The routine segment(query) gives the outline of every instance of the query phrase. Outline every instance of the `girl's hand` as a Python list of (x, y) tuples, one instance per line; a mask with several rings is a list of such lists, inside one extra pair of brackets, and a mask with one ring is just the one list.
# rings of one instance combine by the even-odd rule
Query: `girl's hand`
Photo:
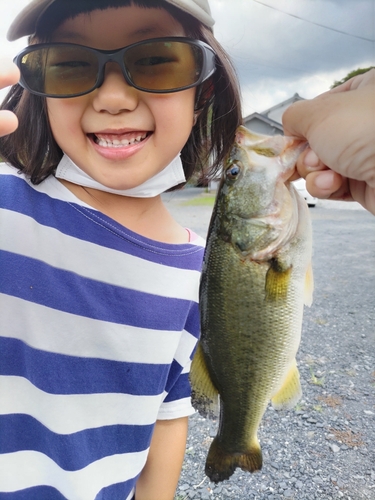
[(306, 179), (306, 187), (311, 194), (319, 198), (341, 200), (356, 200), (375, 215), (375, 69), (350, 80), (338, 87), (311, 100), (300, 101), (289, 107), (283, 117), (285, 135), (291, 135), (307, 139), (311, 148), (304, 151), (297, 163), (298, 174)]
[[(0, 60), (0, 89), (4, 88), (17, 83), (20, 77), (19, 71), (16, 65), (11, 62), (7, 60)], [(13, 132), (17, 129), (18, 125), (18, 120), (14, 113), (3, 109), (0, 113), (0, 136), (4, 136)]]

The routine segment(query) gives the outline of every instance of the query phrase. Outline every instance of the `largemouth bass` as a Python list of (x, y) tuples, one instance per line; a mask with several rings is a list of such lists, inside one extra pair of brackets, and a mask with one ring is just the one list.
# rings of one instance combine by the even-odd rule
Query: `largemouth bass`
[(300, 341), (304, 304), (311, 305), (312, 298), (311, 250), (312, 246), (311, 225), (307, 204), (288, 180), (293, 171), (296, 160), (306, 145), (295, 138), (259, 136), (240, 126), (237, 132), (235, 143), (225, 165), (210, 224), (200, 288), (200, 301), (202, 334), (192, 364), (190, 377), (193, 391), (193, 405), (204, 416), (218, 415), (218, 406), (220, 402), (219, 430), (210, 447), (206, 463), (206, 474), (215, 483), (229, 478), (237, 467), (253, 472), (262, 468), (262, 455), (257, 433), (262, 418), (270, 400), (276, 409), (293, 408), (302, 395), (295, 357)]

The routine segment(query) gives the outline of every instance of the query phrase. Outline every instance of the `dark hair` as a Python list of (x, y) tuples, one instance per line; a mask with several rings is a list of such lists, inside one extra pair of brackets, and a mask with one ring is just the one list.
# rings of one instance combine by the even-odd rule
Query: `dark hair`
[[(45, 12), (34, 36), (30, 37), (30, 44), (49, 41), (52, 33), (64, 20), (74, 17), (80, 13), (101, 9), (131, 5), (162, 8), (168, 11), (184, 28), (188, 37), (201, 40), (209, 44), (215, 51), (217, 69), (211, 78), (197, 89), (196, 109), (199, 114), (197, 121), (181, 153), (182, 161), (187, 181), (196, 170), (207, 170), (211, 174), (217, 171), (224, 160), (230, 147), (234, 141), (235, 131), (242, 121), (239, 88), (235, 71), (226, 53), (214, 37), (211, 31), (193, 17), (177, 8), (161, 0), (56, 0)], [(0, 108), (13, 111), (19, 119), (19, 127), (14, 133), (0, 138), (0, 157), (29, 176), (32, 183), (37, 184), (53, 173), (63, 154), (53, 136), (49, 123), (45, 98), (30, 93), (17, 84), (9, 91)]]

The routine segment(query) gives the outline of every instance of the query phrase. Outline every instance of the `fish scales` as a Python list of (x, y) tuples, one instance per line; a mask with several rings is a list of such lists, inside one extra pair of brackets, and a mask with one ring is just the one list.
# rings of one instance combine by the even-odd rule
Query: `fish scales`
[(220, 414), (218, 434), (211, 445), (206, 464), (206, 474), (215, 482), (227, 479), (237, 467), (252, 472), (262, 467), (262, 457), (256, 431), (271, 398), (276, 409), (293, 407), (302, 395), (295, 360), (300, 340), (304, 303), (311, 303), (312, 285), (311, 267), (311, 227), (307, 205), (286, 179), (291, 174), (296, 160), (305, 145), (284, 137), (270, 138), (256, 135), (241, 127), (224, 171), (210, 225), (200, 288), (200, 300), (202, 336), (190, 370), (194, 405), (204, 416), (211, 416), (217, 412), (218, 394), (220, 401)]

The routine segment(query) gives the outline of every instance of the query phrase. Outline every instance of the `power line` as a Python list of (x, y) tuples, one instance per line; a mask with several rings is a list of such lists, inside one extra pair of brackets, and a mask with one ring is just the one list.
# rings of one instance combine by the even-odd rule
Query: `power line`
[(255, 2), (272, 9), (278, 11), (282, 13), (298, 19), (309, 23), (320, 27), (326, 29), (348, 36), (354, 37), (360, 39), (371, 42), (373, 43), (375, 40), (348, 33), (340, 30), (311, 21), (291, 13), (282, 10), (258, 0), (252, 0)]

